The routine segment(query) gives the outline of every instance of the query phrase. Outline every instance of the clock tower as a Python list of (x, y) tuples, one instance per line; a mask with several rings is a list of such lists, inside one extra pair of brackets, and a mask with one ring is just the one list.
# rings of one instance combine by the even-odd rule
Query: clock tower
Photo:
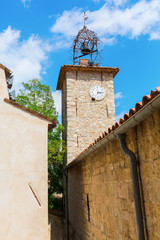
[(66, 143), (67, 148), (67, 152), (65, 158), (65, 164), (67, 164), (73, 160), (94, 141), (94, 139), (98, 137), (111, 126), (115, 123), (115, 112), (114, 95), (113, 78), (115, 77), (119, 70), (118, 68), (105, 67), (93, 66), (89, 66), (83, 59), (80, 61), (80, 65), (66, 65), (62, 66), (60, 72), (57, 86), (57, 90), (62, 90), (62, 124), (64, 127), (64, 131), (62, 136)]
[(96, 33), (87, 28), (84, 20), (84, 26), (78, 33), (73, 43), (72, 50), (73, 48), (73, 65), (65, 65), (61, 67), (57, 86), (57, 90), (62, 90), (62, 125), (65, 127), (62, 135), (63, 139), (66, 143), (67, 151), (64, 157), (64, 166), (73, 160), (93, 142), (98, 137), (111, 126), (115, 123), (115, 112), (114, 93), (113, 80), (119, 70), (118, 68), (104, 67), (99, 66), (98, 60), (99, 56), (99, 51), (98, 49), (100, 41), (98, 38)]

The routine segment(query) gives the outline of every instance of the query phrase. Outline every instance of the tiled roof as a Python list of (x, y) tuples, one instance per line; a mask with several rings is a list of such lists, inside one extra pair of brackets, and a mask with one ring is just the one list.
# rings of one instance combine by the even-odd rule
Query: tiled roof
[(106, 131), (101, 134), (98, 138), (94, 140), (95, 141), (88, 146), (90, 147), (88, 147), (75, 158), (70, 164), (67, 165), (71, 165), (77, 158), (83, 154), (92, 147), (97, 144), (100, 140), (104, 139), (107, 135), (111, 134), (113, 131), (119, 127), (129, 119), (135, 114), (139, 111), (147, 104), (152, 100), (158, 95), (160, 95), (160, 86), (158, 87), (157, 87), (155, 91), (150, 91), (152, 92), (148, 95), (143, 96), (142, 101), (135, 104), (135, 108), (130, 109), (129, 112), (129, 113), (124, 114), (124, 117), (122, 118), (111, 127)]
[(63, 65), (60, 70), (57, 86), (57, 90), (61, 90), (63, 85), (63, 82), (65, 78), (65, 75), (68, 70), (71, 71), (84, 71), (101, 72), (106, 72), (114, 75), (113, 76), (114, 78), (119, 71), (119, 68), (106, 67), (98, 66), (92, 66), (76, 65)]
[(30, 109), (24, 106), (23, 106), (16, 102), (6, 98), (3, 100), (7, 103), (12, 104), (12, 105), (21, 109), (27, 112), (40, 118), (44, 120), (46, 120), (51, 123), (48, 124), (48, 130), (50, 130), (56, 127), (57, 122), (55, 120), (48, 117), (44, 115)]
[(112, 127), (108, 128), (108, 132), (104, 132), (107, 134), (111, 133), (113, 131), (121, 125), (136, 113), (142, 108), (149, 102), (158, 95), (160, 94), (160, 87), (157, 87), (155, 91), (151, 90), (151, 91), (150, 95), (147, 95), (143, 96), (142, 101), (143, 102), (139, 102), (135, 104), (135, 108), (131, 108), (128, 113), (124, 114), (124, 117), (119, 119), (119, 121), (115, 123)]
[(160, 94), (160, 87), (157, 87), (155, 91), (151, 91), (150, 95), (147, 95), (143, 96), (142, 101), (143, 102), (139, 102), (135, 104), (135, 108), (130, 109), (128, 113), (124, 114), (124, 117), (119, 119), (119, 121), (115, 123), (112, 127), (108, 128), (108, 131), (106, 131), (89, 146), (92, 146), (107, 135), (109, 134), (121, 125), (136, 113), (142, 108), (149, 102), (158, 95)]

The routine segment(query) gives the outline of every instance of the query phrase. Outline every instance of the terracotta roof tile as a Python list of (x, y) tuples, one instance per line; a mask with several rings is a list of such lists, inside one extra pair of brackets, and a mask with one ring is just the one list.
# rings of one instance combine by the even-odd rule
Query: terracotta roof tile
[(115, 128), (118, 128), (119, 127), (119, 123), (117, 121), (115, 124)]
[(108, 133), (111, 133), (112, 129), (112, 127), (108, 128)]
[(130, 109), (129, 112), (129, 113), (124, 114), (124, 117), (122, 118), (120, 118), (119, 122), (116, 122), (113, 126), (108, 128), (108, 132), (105, 131), (103, 134), (96, 139), (95, 138), (94, 142), (89, 145), (89, 147), (88, 147), (76, 157), (77, 158), (71, 162), (75, 161), (80, 155), (81, 155), (96, 144), (106, 136), (108, 135), (117, 128), (130, 118), (141, 109), (148, 103), (158, 95), (160, 94), (160, 86), (158, 87), (157, 87), (155, 91), (152, 90), (150, 94), (151, 95), (147, 95), (143, 96), (142, 101), (143, 102), (139, 102), (135, 104), (135, 108)]
[(123, 124), (124, 120), (125, 122), (124, 118), (120, 118), (119, 123), (120, 125)]
[(137, 109), (133, 108), (129, 110), (129, 116), (131, 116), (135, 114), (136, 110)]
[(142, 102), (143, 106), (147, 104), (152, 98), (151, 95), (146, 95), (142, 98)]
[(155, 89), (157, 90), (155, 91), (160, 92), (160, 86)]
[(129, 113), (125, 114), (124, 115), (124, 121), (128, 120), (129, 118)]
[(135, 108), (136, 112), (140, 110), (143, 106), (142, 102), (137, 103), (135, 104)]

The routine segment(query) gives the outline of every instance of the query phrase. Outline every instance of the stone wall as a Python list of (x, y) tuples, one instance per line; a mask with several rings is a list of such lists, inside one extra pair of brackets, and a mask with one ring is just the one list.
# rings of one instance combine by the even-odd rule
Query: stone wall
[(66, 239), (63, 237), (65, 236), (64, 231), (64, 225), (63, 212), (59, 210), (50, 210), (49, 213), (49, 240), (62, 240)]
[[(82, 162), (68, 169), (69, 179), (69, 210), (70, 232), (70, 240), (125, 240), (137, 240), (137, 232), (133, 194), (132, 182), (131, 178), (129, 158), (121, 151), (118, 139), (117, 139), (89, 155), (87, 158), (82, 160)], [(139, 160), (139, 166), (142, 185), (142, 194), (144, 198), (144, 219), (147, 231), (148, 240), (156, 240), (160, 239), (160, 112), (156, 112), (138, 125), (127, 132), (127, 147), (137, 154), (136, 155)]]
[[(62, 119), (62, 123), (65, 128), (63, 139), (66, 140), (67, 150), (67, 162), (70, 162), (72, 160), (81, 152), (99, 135), (103, 132), (109, 127), (114, 124), (115, 120), (115, 108), (114, 99), (113, 78), (113, 74), (104, 73), (102, 68), (102, 72), (72, 71), (68, 71), (66, 74), (66, 79), (64, 82), (62, 92), (62, 110), (63, 114)], [(103, 86), (106, 92), (106, 95), (104, 99), (100, 101), (93, 101), (89, 93), (91, 87), (96, 85)]]

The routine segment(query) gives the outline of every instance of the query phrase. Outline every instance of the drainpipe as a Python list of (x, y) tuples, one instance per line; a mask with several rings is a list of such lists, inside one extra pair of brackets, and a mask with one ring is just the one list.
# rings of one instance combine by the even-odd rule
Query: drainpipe
[(66, 224), (66, 240), (69, 240), (69, 219), (68, 204), (68, 170), (66, 169), (64, 169), (65, 183), (65, 210)]
[(135, 208), (136, 216), (138, 235), (138, 240), (145, 240), (144, 227), (143, 220), (142, 207), (141, 203), (140, 190), (138, 176), (137, 166), (137, 162), (135, 154), (130, 150), (127, 148), (126, 143), (126, 135), (124, 134), (119, 134), (117, 135), (119, 139), (122, 152), (129, 156), (130, 160), (131, 173), (132, 179), (133, 189)]

